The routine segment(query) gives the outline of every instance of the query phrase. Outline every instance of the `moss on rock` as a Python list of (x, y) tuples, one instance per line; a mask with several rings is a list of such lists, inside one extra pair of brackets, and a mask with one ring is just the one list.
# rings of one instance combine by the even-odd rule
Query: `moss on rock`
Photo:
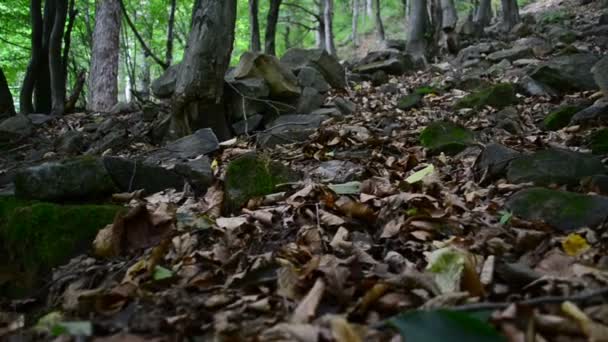
[(432, 123), (425, 128), (421, 133), (420, 137), (420, 141), (423, 147), (427, 148), (431, 154), (437, 154), (442, 152), (449, 155), (457, 154), (463, 150), (474, 142), (474, 134), (470, 131), (456, 124), (449, 122), (440, 121)]
[(553, 131), (561, 129), (567, 126), (570, 122), (573, 116), (579, 111), (583, 109), (582, 107), (573, 105), (566, 105), (558, 108), (547, 115), (543, 122), (545, 129)]
[(479, 109), (486, 106), (490, 106), (499, 109), (501, 109), (510, 105), (517, 103), (517, 99), (513, 85), (508, 83), (500, 83), (468, 95), (458, 101), (456, 104), (456, 109), (467, 108)]
[(598, 196), (592, 196), (569, 192), (552, 190), (543, 188), (532, 188), (523, 190), (513, 195), (506, 203), (507, 208), (512, 211), (515, 215), (528, 220), (542, 221), (547, 223), (562, 231), (571, 231), (583, 227), (594, 227), (604, 222), (608, 215), (608, 197)]
[(225, 207), (226, 212), (234, 212), (244, 205), (250, 199), (255, 197), (267, 195), (277, 191), (276, 185), (296, 181), (300, 178), (296, 172), (277, 162), (266, 159), (254, 153), (248, 153), (230, 162), (227, 168), (225, 179), (225, 192), (226, 194)]
[(592, 134), (589, 139), (590, 146), (593, 154), (608, 154), (608, 129), (604, 128)]
[(409, 110), (418, 106), (420, 103), (422, 99), (423, 95), (414, 92), (414, 93), (409, 94), (399, 99), (397, 107), (402, 110)]
[(66, 262), (72, 257), (88, 248), (99, 230), (113, 221), (115, 215), (123, 207), (111, 205), (62, 205), (40, 202), (35, 202), (19, 200), (13, 197), (0, 197), (0, 245), (2, 249), (1, 258), (19, 275), (7, 290), (12, 293), (24, 292), (36, 286), (45, 274), (55, 267)]

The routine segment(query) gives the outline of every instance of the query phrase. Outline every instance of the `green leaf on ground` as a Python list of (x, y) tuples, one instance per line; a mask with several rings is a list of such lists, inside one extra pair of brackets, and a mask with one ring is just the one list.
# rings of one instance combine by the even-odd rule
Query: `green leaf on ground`
[(461, 312), (442, 310), (435, 311), (417, 311), (409, 313), (403, 313), (392, 318), (387, 322), (398, 329), (402, 338), (408, 342), (450, 341), (485, 342), (506, 341), (506, 339), (501, 335), (489, 324), (475, 315)]
[(500, 211), (499, 214), (501, 214), (500, 223), (501, 225), (505, 225), (506, 224), (510, 221), (514, 214), (508, 211)]
[(73, 321), (71, 322), (63, 322), (59, 323), (53, 327), (52, 332), (54, 336), (64, 335), (81, 336), (92, 336), (93, 330), (91, 321)]
[(340, 195), (351, 195), (358, 194), (362, 191), (360, 189), (361, 187), (361, 183), (357, 181), (352, 181), (354, 182), (349, 182), (341, 184), (330, 184), (328, 187), (337, 194)]
[(170, 270), (161, 266), (155, 266), (153, 274), (153, 279), (157, 281), (158, 281), (170, 278), (174, 276), (173, 272)]
[(425, 168), (418, 171), (408, 177), (405, 181), (410, 184), (413, 184), (421, 181), (426, 177), (432, 174), (435, 170), (434, 165), (431, 164), (426, 167)]

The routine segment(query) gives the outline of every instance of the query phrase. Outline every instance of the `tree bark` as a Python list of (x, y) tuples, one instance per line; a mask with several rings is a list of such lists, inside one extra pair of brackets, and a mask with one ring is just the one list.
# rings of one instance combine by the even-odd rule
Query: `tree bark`
[(517, 0), (501, 0), (502, 10), (502, 24), (505, 31), (509, 31), (520, 21), (519, 10)]
[(261, 51), (260, 31), (259, 24), (258, 13), (259, 15), (259, 7), (258, 0), (249, 0), (249, 12), (250, 34), (250, 51)]
[(176, 0), (171, 0), (171, 4), (168, 23), (166, 50), (165, 60), (167, 65), (171, 65), (173, 58), (174, 31), (175, 22)]
[(37, 113), (50, 113), (52, 108), (52, 104), (51, 83), (49, 65), (49, 45), (54, 22), (55, 10), (55, 0), (50, 0), (45, 2), (44, 7), (43, 25), (42, 43), (41, 62), (36, 77), (34, 93), (34, 108)]
[(407, 51), (418, 61), (426, 64), (426, 52), (428, 44), (427, 35), (429, 31), (429, 18), (427, 8), (427, 0), (412, 0), (410, 14), (408, 22), (409, 22), (409, 28), (407, 40)]
[(67, 14), (68, 5), (67, 0), (55, 0), (55, 12), (53, 25), (49, 41), (49, 63), (51, 86), (52, 108), (51, 113), (54, 115), (63, 115), (65, 107), (65, 79), (62, 54), (62, 50), (63, 36)]
[(324, 18), (325, 6), (325, 0), (319, 0), (317, 9), (318, 13), (318, 26), (316, 32), (316, 45), (317, 49), (326, 49), (326, 45), (325, 38), (326, 37), (325, 30), (325, 22)]
[(98, 5), (96, 16), (96, 21), (93, 36), (93, 41), (89, 81), (89, 92), (88, 109), (92, 111), (101, 112), (109, 112), (112, 107), (117, 103), (118, 87), (118, 72), (121, 18), (121, 8), (118, 0), (101, 0)]
[(30, 61), (26, 70), (20, 94), (20, 110), (22, 114), (34, 113), (33, 99), (33, 95), (36, 82), (36, 78), (39, 73), (41, 62), (42, 64), (42, 50), (43, 20), (41, 8), (41, 0), (31, 0), (30, 4), (31, 24), (32, 33), (31, 34), (31, 56)]
[(170, 133), (176, 137), (182, 136), (192, 133), (196, 128), (211, 127), (220, 140), (230, 139), (230, 133), (226, 120), (223, 98), (224, 82), (225, 73), (229, 65), (234, 40), (235, 30), (237, 0), (198, 0), (198, 4), (193, 15), (193, 23), (179, 73), (177, 78), (175, 92), (172, 99), (173, 111)]
[(76, 77), (76, 82), (72, 89), (72, 93), (66, 102), (65, 107), (65, 113), (71, 113), (75, 111), (76, 105), (84, 87), (86, 79), (86, 73), (83, 69)]
[(492, 16), (491, 0), (480, 0), (478, 9), (477, 10), (473, 21), (475, 26), (475, 30), (477, 31), (477, 35), (482, 35), (484, 28), (488, 26), (491, 22)]
[(375, 17), (376, 29), (378, 37), (378, 38), (382, 43), (385, 39), (385, 32), (383, 23), (381, 15), (381, 7), (380, 0), (375, 0)]
[(407, 17), (408, 5), (408, 1), (406, 0), (401, 0), (402, 8), (402, 15), (403, 17)]
[(282, 0), (270, 0), (270, 5), (267, 16), (267, 23), (265, 35), (265, 48), (264, 50), (266, 54), (272, 55), (276, 55), (276, 49), (275, 45), (277, 25), (279, 17), (279, 13)]
[(445, 46), (450, 54), (454, 54), (458, 52), (458, 46), (456, 30), (455, 31), (458, 20), (458, 17), (456, 9), (454, 4), (454, 0), (441, 0), (441, 23), (443, 39)]
[(372, 17), (373, 15), (373, 0), (366, 0), (366, 4), (365, 2), (366, 8), (366, 16), (368, 17)]
[(325, 32), (325, 37), (326, 51), (330, 54), (335, 56), (337, 54), (335, 44), (333, 30), (333, 0), (325, 0), (324, 12)]
[(359, 39), (358, 34), (359, 9), (360, 5), (358, 0), (352, 0), (352, 33), (353, 45), (356, 49), (358, 47), (358, 43)]
[(63, 64), (63, 73), (66, 84), (67, 81), (68, 70), (69, 60), (69, 54), (71, 46), (71, 36), (76, 17), (78, 12), (75, 8), (75, 0), (69, 0), (68, 17), (68, 21), (64, 37), (64, 45), (62, 62)]
[(2, 68), (0, 68), (0, 119), (8, 115), (12, 115), (16, 113), (15, 112), (13, 100), (7, 80), (3, 72)]

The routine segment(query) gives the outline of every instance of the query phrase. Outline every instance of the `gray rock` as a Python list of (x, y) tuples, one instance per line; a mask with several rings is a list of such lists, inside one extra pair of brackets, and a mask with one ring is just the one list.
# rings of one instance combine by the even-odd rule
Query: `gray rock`
[(231, 74), (236, 79), (246, 79), (254, 77), (260, 77), (264, 79), (268, 85), (270, 90), (270, 94), (272, 98), (286, 98), (295, 97), (300, 94), (300, 89), (297, 83), (297, 79), (291, 71), (280, 63), (278, 59), (274, 56), (251, 52), (247, 52), (242, 55), (238, 65)]
[(552, 184), (576, 186), (583, 178), (599, 174), (605, 174), (606, 170), (600, 159), (592, 155), (564, 150), (551, 149), (536, 152), (529, 155), (524, 155), (512, 161), (509, 165), (507, 172), (507, 179), (512, 183), (520, 183), (533, 182), (534, 184), (544, 186)]
[(151, 122), (155, 121), (159, 114), (160, 110), (159, 106), (152, 104), (147, 104), (143, 106), (142, 111), (142, 117), (144, 122)]
[(380, 87), (380, 91), (384, 93), (389, 94), (395, 95), (400, 93), (400, 90), (398, 85), (394, 83), (386, 83), (388, 84), (384, 84)]
[(197, 131), (191, 135), (179, 139), (166, 145), (166, 146), (151, 154), (146, 158), (146, 162), (155, 163), (159, 163), (174, 159), (193, 159), (199, 156), (208, 154), (217, 151), (219, 148), (219, 142), (213, 131), (209, 128), (205, 128)]
[(589, 90), (597, 89), (591, 70), (598, 59), (593, 54), (579, 53), (576, 54), (561, 56), (554, 58), (536, 68), (530, 75), (531, 78), (553, 89), (561, 94), (565, 94), (569, 92)]
[(604, 56), (601, 60), (597, 62), (591, 70), (593, 74), (595, 82), (602, 91), (607, 99), (608, 97), (608, 56)]
[(553, 51), (553, 47), (550, 43), (543, 39), (538, 37), (528, 37), (522, 38), (514, 42), (514, 48), (516, 47), (527, 48), (531, 48), (533, 52), (536, 57), (543, 57), (549, 55)]
[(422, 100), (423, 96), (415, 92), (412, 93), (407, 95), (403, 97), (398, 100), (397, 108), (401, 109), (406, 111), (417, 107), (419, 106)]
[(38, 125), (43, 125), (50, 121), (54, 120), (56, 117), (51, 115), (43, 114), (39, 114), (33, 113), (35, 114), (28, 114), (27, 117), (29, 118), (33, 125), (40, 126)]
[(357, 73), (372, 74), (380, 70), (390, 75), (401, 75), (406, 72), (414, 69), (414, 63), (412, 57), (397, 50), (382, 50), (380, 51), (372, 51), (367, 55), (353, 67), (353, 71)]
[(549, 29), (548, 35), (552, 40), (566, 44), (570, 44), (574, 43), (577, 39), (577, 33), (571, 30), (558, 26), (554, 26)]
[(134, 102), (117, 102), (112, 108), (109, 113), (113, 115), (121, 114), (125, 114), (130, 113), (137, 112), (139, 109), (138, 105)]
[(384, 47), (387, 49), (393, 49), (397, 50), (402, 51), (402, 52), (406, 50), (406, 46), (407, 44), (405, 40), (401, 39), (388, 39), (384, 41)]
[(341, 97), (336, 97), (333, 102), (334, 104), (342, 114), (346, 115), (350, 115), (356, 112), (357, 108), (356, 104), (353, 102), (349, 100), (347, 100)]
[(317, 177), (325, 182), (338, 183), (343, 183), (356, 180), (362, 176), (365, 171), (364, 167), (358, 164), (356, 164), (350, 161), (334, 160), (321, 162), (320, 166), (311, 173), (313, 177)]
[(121, 128), (119, 129), (115, 129), (111, 131), (107, 134), (103, 135), (100, 140), (94, 142), (89, 148), (86, 153), (87, 154), (96, 155), (104, 153), (106, 151), (110, 150), (114, 151), (126, 145), (128, 140), (128, 134), (127, 129)]
[(604, 12), (599, 18), (598, 21), (598, 25), (602, 26), (604, 25), (608, 25), (608, 12)]
[(97, 127), (96, 132), (99, 135), (104, 135), (111, 131), (116, 126), (120, 124), (120, 123), (116, 118), (112, 117), (111, 117), (107, 119), (106, 119), (100, 123)]
[(285, 53), (281, 59), (281, 63), (289, 67), (289, 68), (297, 73), (303, 68), (307, 66), (316, 68), (324, 77), (327, 82), (333, 87), (339, 89), (343, 89), (347, 87), (344, 67), (339, 62), (337, 58), (328, 54), (324, 49), (308, 49), (292, 48)]
[(556, 91), (544, 84), (535, 80), (529, 76), (526, 75), (519, 80), (517, 84), (523, 93), (532, 96), (539, 96), (556, 97), (559, 95)]
[(174, 94), (177, 78), (181, 64), (176, 64), (169, 67), (163, 74), (163, 75), (153, 81), (151, 85), (151, 90), (154, 96), (158, 98), (169, 98)]
[(264, 117), (260, 114), (256, 114), (249, 117), (245, 120), (239, 121), (232, 125), (234, 133), (237, 135), (241, 135), (255, 131), (260, 127)]
[(533, 29), (531, 25), (527, 23), (522, 21), (514, 26), (511, 30), (511, 34), (512, 34), (518, 37), (523, 37), (528, 36), (533, 33)]
[(300, 86), (304, 88), (309, 87), (313, 88), (322, 93), (329, 91), (332, 87), (327, 82), (322, 74), (318, 70), (313, 67), (306, 66), (301, 69), (298, 75), (298, 81)]
[(490, 75), (496, 77), (503, 75), (504, 73), (512, 67), (512, 64), (507, 59), (503, 59), (498, 63), (493, 65), (485, 71), (485, 75)]
[(310, 114), (315, 115), (327, 116), (332, 117), (338, 117), (343, 115), (341, 111), (338, 108), (334, 107), (328, 107), (324, 108), (320, 108), (310, 113)]
[(589, 37), (592, 36), (604, 36), (608, 35), (608, 25), (597, 25), (599, 26), (594, 26), (583, 33), (583, 36)]
[(85, 136), (80, 132), (71, 130), (59, 136), (55, 144), (56, 151), (68, 154), (78, 154), (82, 152), (86, 149), (86, 145)]
[(445, 121), (438, 121), (430, 124), (420, 133), (420, 142), (422, 146), (429, 150), (429, 154), (438, 154), (443, 152), (448, 155), (454, 155), (462, 151), (468, 146), (474, 143), (475, 138), (473, 133), (465, 128), (453, 123)]
[(319, 115), (307, 114), (309, 115), (284, 115), (279, 117), (271, 123), (267, 125), (267, 130), (259, 135), (257, 141), (260, 146), (265, 147), (271, 147), (280, 144), (287, 144), (306, 141), (310, 135), (316, 131), (316, 130), (327, 117)]
[(608, 101), (598, 101), (598, 102), (576, 113), (572, 118), (569, 125), (587, 125), (595, 123), (604, 123), (608, 122)]
[(137, 190), (143, 189), (145, 194), (151, 194), (171, 188), (182, 190), (184, 185), (184, 179), (174, 171), (153, 164), (116, 157), (103, 157), (102, 162), (115, 185), (123, 192), (131, 192)]
[(209, 158), (205, 156), (201, 157), (201, 158), (183, 163), (176, 164), (174, 169), (176, 173), (182, 176), (192, 187), (197, 194), (204, 194), (208, 188), (213, 182), (214, 178)]
[(315, 110), (320, 108), (323, 104), (325, 100), (325, 96), (317, 91), (315, 88), (307, 87), (302, 90), (302, 94), (298, 101), (296, 108), (297, 113), (303, 114), (307, 114), (312, 112)]
[(467, 61), (472, 60), (478, 60), (482, 59), (483, 55), (487, 55), (493, 51), (493, 46), (489, 43), (480, 43), (476, 45), (472, 45), (460, 50), (456, 58), (456, 61), (461, 64)]
[(519, 59), (533, 57), (534, 55), (532, 48), (527, 46), (515, 46), (514, 48), (497, 51), (490, 54), (485, 58), (493, 62), (498, 62), (504, 60), (513, 61)]
[(15, 195), (21, 198), (48, 201), (62, 201), (71, 200), (102, 199), (118, 191), (101, 160), (96, 158), (85, 157), (61, 162), (51, 162), (21, 170), (15, 177)]
[(503, 129), (509, 133), (517, 135), (523, 132), (521, 121), (520, 123), (519, 113), (515, 107), (510, 106), (501, 110), (494, 115), (496, 122), (495, 127)]
[(371, 75), (372, 86), (379, 86), (388, 82), (389, 78), (387, 74), (383, 70), (379, 70), (375, 72)]
[(576, 230), (583, 227), (588, 227), (593, 228), (605, 222), (608, 216), (608, 198), (601, 196), (592, 196), (569, 192), (552, 190), (543, 188), (530, 188), (518, 192), (509, 199), (506, 204), (507, 209), (511, 211), (517, 216), (527, 220), (544, 222), (554, 227), (560, 231), (567, 232)]
[(30, 120), (27, 116), (18, 114), (20, 115), (11, 116), (0, 123), (0, 142), (4, 141), (8, 141), (17, 140), (26, 137), (30, 136), (33, 132), (33, 126)]
[(455, 82), (454, 87), (458, 89), (470, 91), (476, 90), (481, 88), (485, 88), (491, 85), (490, 81), (481, 77), (473, 75), (465, 75), (460, 78)]
[(270, 94), (270, 89), (267, 83), (263, 78), (257, 77), (249, 77), (251, 78), (239, 79), (235, 79), (226, 81), (239, 92), (239, 95), (243, 95), (248, 97), (259, 98), (267, 98)]
[(476, 178), (479, 180), (483, 179), (486, 180), (494, 180), (505, 176), (507, 168), (510, 162), (520, 155), (520, 153), (512, 149), (496, 143), (493, 143), (486, 146), (477, 159), (474, 166)]

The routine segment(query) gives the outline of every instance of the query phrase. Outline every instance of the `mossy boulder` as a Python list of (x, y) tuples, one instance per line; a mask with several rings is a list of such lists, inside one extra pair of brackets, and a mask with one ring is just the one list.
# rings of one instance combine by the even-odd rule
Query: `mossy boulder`
[(87, 199), (99, 199), (116, 192), (117, 188), (101, 160), (93, 157), (84, 157), (60, 162), (50, 162), (22, 170), (15, 176), (15, 193), (19, 198), (47, 201), (80, 200)]
[(277, 192), (277, 185), (296, 181), (300, 179), (299, 174), (278, 162), (270, 160), (255, 153), (248, 153), (230, 162), (227, 168), (225, 178), (225, 210), (230, 213), (234, 212), (246, 204), (249, 199)]
[(456, 104), (456, 109), (467, 108), (471, 108), (478, 109), (489, 106), (500, 109), (517, 103), (517, 99), (515, 89), (513, 85), (508, 83), (500, 83), (468, 95), (458, 101)]
[(15, 295), (23, 294), (39, 285), (52, 268), (65, 263), (72, 257), (88, 249), (99, 230), (108, 224), (112, 223), (115, 216), (123, 207), (112, 205), (60, 205), (42, 202), (25, 201), (10, 197), (0, 197), (0, 257), (3, 262), (0, 268), (9, 275), (10, 281), (4, 284), (0, 281), (0, 292)]
[(592, 155), (560, 149), (549, 149), (518, 157), (509, 164), (507, 172), (507, 179), (512, 183), (520, 183), (533, 182), (534, 184), (543, 186), (553, 184), (577, 186), (581, 180), (587, 177), (599, 174), (606, 174), (606, 169), (599, 158)]
[(589, 139), (589, 144), (591, 148), (593, 154), (608, 154), (608, 129), (604, 128), (592, 134)]
[(421, 145), (428, 149), (430, 154), (435, 154), (444, 153), (450, 155), (456, 154), (460, 152), (470, 145), (474, 143), (474, 134), (470, 131), (459, 125), (450, 122), (440, 121), (429, 124), (421, 133), (420, 138)]
[(568, 126), (573, 116), (578, 112), (583, 109), (582, 107), (573, 105), (566, 105), (562, 106), (548, 114), (544, 120), (543, 123), (545, 129), (553, 131), (561, 129)]
[(575, 53), (556, 57), (540, 65), (530, 73), (530, 77), (556, 91), (562, 95), (572, 92), (598, 89), (590, 70), (599, 59), (591, 53)]
[(399, 99), (398, 102), (397, 107), (402, 110), (410, 110), (410, 109), (418, 107), (421, 101), (422, 101), (423, 95), (414, 92), (414, 93), (409, 94)]
[(582, 227), (588, 227), (592, 228), (604, 222), (608, 216), (608, 197), (600, 196), (592, 196), (569, 192), (553, 190), (542, 188), (531, 188), (520, 191), (515, 194), (507, 201), (506, 206), (508, 210), (512, 211), (514, 215), (528, 220), (537, 221), (542, 221), (564, 232), (572, 231)]

